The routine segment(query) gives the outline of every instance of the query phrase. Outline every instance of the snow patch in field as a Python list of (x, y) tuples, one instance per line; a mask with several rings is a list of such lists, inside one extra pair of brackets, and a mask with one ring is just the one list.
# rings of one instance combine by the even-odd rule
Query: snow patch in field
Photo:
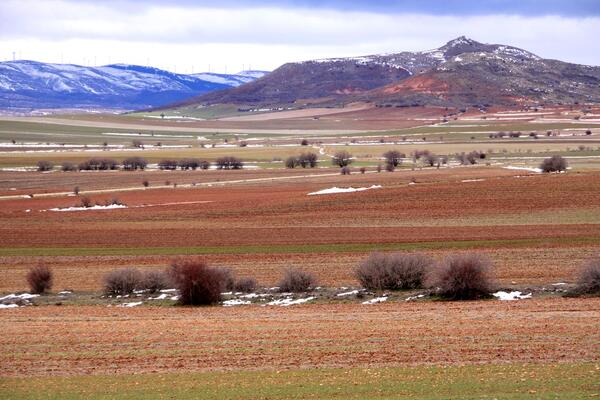
[(144, 303), (141, 301), (139, 302), (134, 302), (124, 303), (117, 306), (118, 307), (135, 307), (140, 305)]
[(359, 290), (352, 290), (354, 291), (345, 292), (337, 294), (335, 295), (338, 297), (342, 297), (346, 296), (355, 295), (359, 293)]
[(15, 308), (20, 307), (16, 304), (0, 304), (0, 309), (7, 308)]
[(493, 293), (493, 296), (498, 298), (500, 300), (504, 301), (508, 301), (524, 299), (528, 299), (532, 298), (532, 293), (527, 294), (523, 294), (519, 291), (506, 292), (504, 291), (499, 291), (495, 293)]
[(567, 285), (567, 283), (561, 282), (557, 282), (559, 283), (554, 283), (551, 285), (556, 286), (560, 286)]
[(332, 194), (358, 192), (373, 189), (377, 189), (383, 187), (380, 185), (373, 185), (370, 187), (363, 187), (355, 188), (351, 187), (345, 188), (332, 187), (334, 188), (325, 189), (315, 192), (308, 193), (309, 196), (314, 195)]
[(466, 180), (461, 180), (462, 184), (463, 183), (478, 182), (485, 181), (485, 179), (464, 179)]
[(381, 297), (373, 298), (373, 299), (362, 302), (362, 304), (374, 304), (381, 303), (387, 301), (388, 297), (386, 296)]
[(251, 304), (251, 302), (246, 300), (234, 299), (230, 300), (223, 301), (223, 305), (224, 307), (228, 307), (240, 305), (246, 305)]
[(539, 168), (526, 167), (512, 166), (507, 166), (502, 168), (512, 170), (520, 170), (534, 172), (538, 173), (542, 173), (542, 170)]
[(411, 301), (416, 300), (420, 298), (424, 298), (426, 296), (423, 294), (418, 294), (420, 295), (411, 296), (405, 299), (405, 301)]
[(18, 295), (14, 294), (10, 294), (6, 296), (0, 298), (0, 301), (13, 300), (28, 300), (34, 298), (39, 297), (39, 294), (34, 294), (25, 293)]
[(65, 291), (67, 290), (59, 292), (58, 291), (58, 295), (67, 295), (72, 294), (72, 291)]
[(48, 210), (52, 211), (62, 212), (75, 211), (99, 210), (103, 210), (118, 209), (127, 208), (127, 206), (120, 204), (114, 204), (105, 206), (99, 205), (95, 205), (91, 207), (78, 207), (56, 208), (52, 208)]
[(165, 289), (159, 291), (162, 293), (173, 293), (177, 292), (177, 289), (173, 288), (171, 289)]
[(293, 305), (302, 304), (315, 299), (315, 297), (307, 297), (309, 298), (305, 298), (297, 299), (295, 300), (291, 298), (287, 298), (274, 300), (266, 304), (267, 305), (284, 306), (289, 306)]
[(147, 299), (150, 300), (163, 300), (168, 298), (169, 296), (168, 294), (164, 293), (156, 297), (151, 297)]

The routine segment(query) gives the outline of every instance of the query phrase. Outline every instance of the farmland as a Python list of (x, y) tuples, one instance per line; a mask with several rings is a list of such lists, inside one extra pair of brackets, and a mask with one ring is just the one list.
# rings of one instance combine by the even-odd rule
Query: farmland
[[(323, 111), (316, 120), (307, 112), (284, 118), (229, 119), (179, 123), (128, 115), (40, 117), (30, 121), (0, 120), (0, 269), (0, 297), (29, 290), (25, 277), (30, 267), (44, 262), (55, 274), (53, 293), (31, 299), (31, 305), (0, 310), (0, 398), (169, 398), (398, 398), (494, 397), (499, 398), (588, 398), (598, 393), (600, 303), (597, 297), (564, 297), (573, 286), (582, 263), (600, 252), (600, 135), (598, 124), (574, 121), (568, 109), (560, 108), (536, 120), (481, 120), (467, 114), (439, 128), (440, 110), (390, 110), (387, 121), (381, 109), (355, 109), (343, 113)], [(442, 302), (422, 290), (363, 293), (353, 271), (373, 251), (423, 252), (438, 261), (451, 254), (477, 250), (492, 258), (497, 289), (531, 293), (533, 298), (509, 302), (492, 299), (462, 302)], [(124, 300), (102, 296), (103, 276), (117, 268), (134, 267), (146, 271), (162, 271), (179, 256), (202, 257), (209, 265), (230, 268), (236, 276), (254, 276), (265, 299), (234, 307), (177, 307), (174, 300), (151, 300), (146, 294)], [(264, 305), (283, 296), (271, 290), (290, 266), (302, 269), (316, 276), (320, 289), (300, 296), (313, 299), (290, 308)], [(59, 171), (61, 162), (79, 163), (94, 157), (122, 159), (133, 155), (146, 158), (150, 166), (142, 171)], [(231, 155), (244, 160), (246, 168), (239, 170), (160, 170), (154, 165), (164, 159), (200, 158), (209, 161)], [(562, 174), (542, 174), (535, 170), (545, 157), (562, 153), (571, 168)], [(282, 160), (309, 151), (318, 155), (318, 168), (286, 168)], [(376, 171), (388, 149), (408, 155), (395, 172)], [(449, 158), (449, 163), (429, 168), (409, 154), (424, 149)], [(122, 208), (65, 212), (85, 197), (100, 205), (117, 199)], [(331, 156), (344, 149), (355, 157), (350, 176), (331, 165)], [(475, 150), (488, 155), (475, 165), (459, 165), (454, 154)], [(132, 147), (133, 136), (108, 136), (103, 133), (139, 133), (145, 148)], [(490, 132), (525, 131), (520, 138), (489, 138)], [(308, 195), (333, 188), (365, 188), (360, 192)], [(56, 168), (46, 172), (35, 171), (38, 161), (51, 161)], [(140, 300), (138, 307), (120, 308), (123, 302)], [(368, 299), (385, 298), (380, 304), (360, 304)], [(356, 118), (377, 120), (370, 125)]]

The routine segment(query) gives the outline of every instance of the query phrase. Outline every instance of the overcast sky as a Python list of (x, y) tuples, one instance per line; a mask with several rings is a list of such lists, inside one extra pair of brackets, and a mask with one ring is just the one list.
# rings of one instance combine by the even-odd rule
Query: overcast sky
[(286, 62), (320, 58), (365, 55), (374, 53), (425, 50), (437, 47), (454, 38), (463, 35), (482, 42), (508, 44), (523, 48), (543, 57), (600, 66), (600, 0), (487, 0), (472, 1), (452, 0), (393, 0), (383, 1), (305, 0), (271, 0), (253, 1), (231, 0), (207, 1), (179, 0), (0, 0), (0, 60), (22, 59), (90, 65), (121, 63), (148, 65), (182, 73), (208, 71), (233, 73), (247, 68), (271, 70)]

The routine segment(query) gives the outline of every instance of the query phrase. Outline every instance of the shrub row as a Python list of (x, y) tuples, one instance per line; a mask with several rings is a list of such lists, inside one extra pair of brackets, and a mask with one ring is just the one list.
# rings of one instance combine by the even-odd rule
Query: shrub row
[[(452, 255), (437, 263), (427, 256), (419, 253), (373, 253), (358, 265), (355, 271), (355, 276), (364, 287), (370, 290), (391, 290), (429, 288), (442, 298), (453, 300), (475, 299), (488, 297), (494, 289), (491, 260), (481, 253), (464, 253)], [(135, 268), (116, 269), (104, 277), (104, 294), (109, 295), (127, 295), (137, 290), (145, 290), (155, 292), (174, 286), (178, 289), (180, 294), (179, 303), (183, 305), (204, 305), (213, 304), (221, 300), (221, 296), (224, 291), (253, 292), (257, 286), (256, 279), (247, 276), (236, 280), (230, 270), (226, 268), (210, 267), (201, 260), (183, 259), (174, 262), (167, 271), (141, 271)], [(600, 257), (589, 260), (585, 263), (578, 277), (576, 286), (571, 293), (577, 295), (600, 295)], [(316, 286), (316, 279), (312, 274), (295, 269), (287, 269), (279, 283), (279, 292), (304, 292)], [(26, 278), (32, 293), (41, 294), (51, 290), (53, 281), (53, 271), (44, 264), (39, 264), (28, 272)]]
[(294, 168), (298, 166), (305, 168), (309, 167), (312, 168), (316, 167), (318, 162), (318, 157), (316, 153), (306, 152), (308, 153), (303, 153), (296, 157), (294, 156), (288, 157), (285, 162), (286, 168)]
[[(139, 157), (130, 157), (125, 159), (120, 165), (116, 160), (107, 158), (93, 158), (82, 162), (77, 165), (71, 162), (63, 162), (61, 165), (61, 170), (66, 172), (88, 170), (118, 170), (121, 164), (124, 170), (145, 170), (148, 164), (146, 159)], [(211, 166), (209, 161), (192, 158), (178, 160), (166, 159), (159, 162), (158, 167), (163, 170), (175, 170), (179, 168), (182, 170), (194, 170), (201, 169), (206, 170)], [(243, 168), (243, 162), (239, 158), (233, 157), (221, 157), (216, 160), (215, 164), (218, 169), (239, 169)], [(307, 152), (299, 161), (301, 166), (305, 167), (308, 166), (312, 167), (316, 166), (316, 155)], [(37, 171), (51, 171), (55, 165), (48, 161), (42, 160), (37, 163)]]

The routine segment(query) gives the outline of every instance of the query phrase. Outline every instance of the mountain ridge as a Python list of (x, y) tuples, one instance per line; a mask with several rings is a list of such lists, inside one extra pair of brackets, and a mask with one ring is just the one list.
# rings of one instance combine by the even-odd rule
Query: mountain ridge
[(373, 102), (380, 105), (426, 105), (459, 106), (483, 104), (511, 105), (528, 102), (539, 103), (587, 102), (600, 103), (600, 67), (586, 66), (545, 59), (535, 54), (517, 47), (501, 44), (486, 44), (461, 36), (436, 49), (414, 52), (401, 52), (342, 58), (331, 58), (288, 63), (278, 68), (262, 79), (237, 87), (214, 92), (189, 99), (173, 106), (188, 106), (227, 103), (257, 106), (292, 104), (305, 107), (315, 103), (323, 105), (341, 105), (357, 101)]

